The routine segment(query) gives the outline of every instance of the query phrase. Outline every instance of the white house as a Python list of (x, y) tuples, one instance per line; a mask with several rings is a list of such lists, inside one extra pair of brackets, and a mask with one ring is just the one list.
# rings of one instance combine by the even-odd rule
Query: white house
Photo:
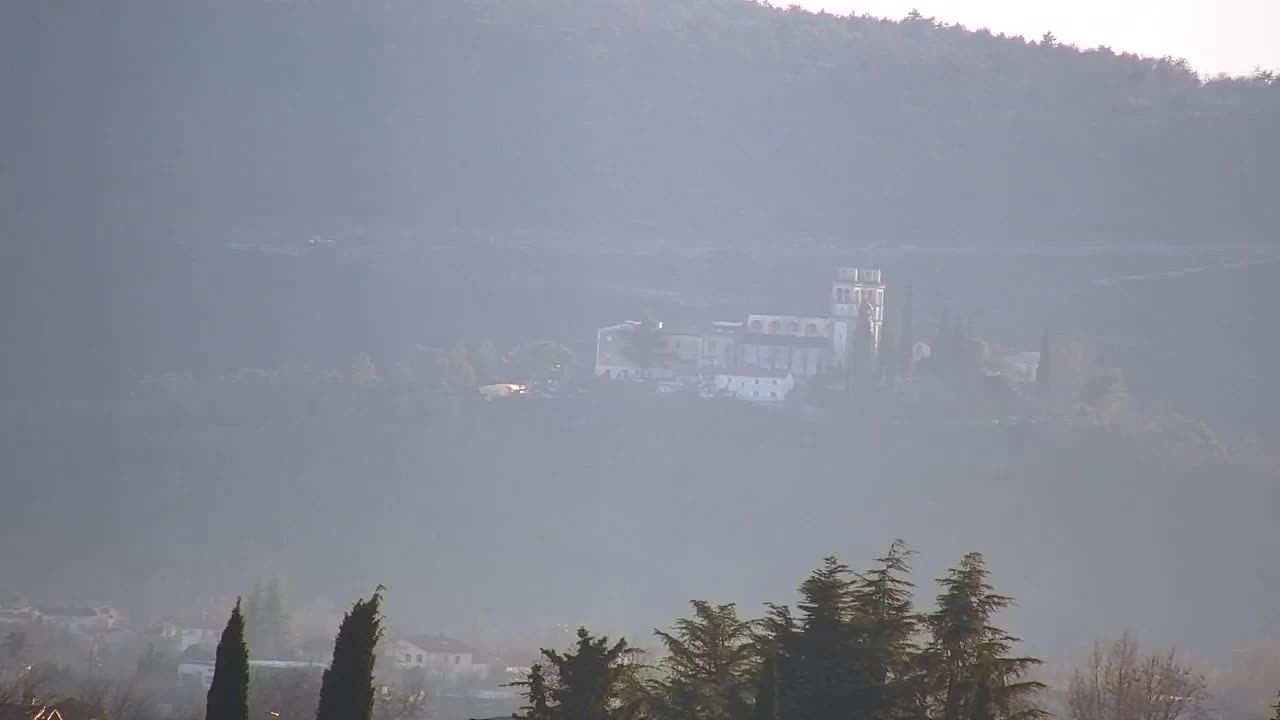
[(715, 374), (715, 386), (721, 390), (731, 392), (740, 400), (763, 403), (783, 403), (795, 384), (794, 378), (790, 372), (782, 370), (752, 369), (742, 369)]
[(39, 608), (38, 613), (42, 622), (68, 630), (74, 634), (85, 635), (109, 631), (116, 626), (118, 615), (114, 608), (106, 607), (74, 607), (70, 608), (58, 607)]
[(400, 639), (390, 643), (386, 652), (397, 668), (404, 670), (422, 670), (426, 680), (450, 684), (467, 679), (483, 678), (488, 675), (488, 664), (475, 662), (474, 650), (460, 641), (443, 635), (420, 635)]

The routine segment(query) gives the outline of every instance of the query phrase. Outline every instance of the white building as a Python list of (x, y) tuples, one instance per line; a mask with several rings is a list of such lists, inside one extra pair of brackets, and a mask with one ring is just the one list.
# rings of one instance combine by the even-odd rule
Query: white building
[(475, 662), (474, 650), (460, 641), (443, 635), (420, 635), (397, 640), (389, 644), (386, 653), (397, 669), (404, 670), (422, 670), (425, 681), (446, 684), (454, 684), (467, 679), (485, 678), (489, 671), (488, 664)]
[(831, 313), (834, 324), (833, 339), (834, 363), (838, 368), (846, 365), (853, 350), (861, 327), (872, 340), (872, 352), (878, 349), (882, 331), (885, 290), (880, 269), (838, 268), (836, 279), (832, 286)]
[(794, 378), (789, 371), (781, 370), (751, 369), (740, 369), (715, 374), (715, 384), (717, 389), (733, 393), (737, 399), (753, 402), (779, 404), (785, 401), (795, 384)]
[(48, 607), (37, 610), (42, 622), (65, 629), (74, 634), (85, 635), (109, 631), (117, 626), (118, 612), (112, 607)]

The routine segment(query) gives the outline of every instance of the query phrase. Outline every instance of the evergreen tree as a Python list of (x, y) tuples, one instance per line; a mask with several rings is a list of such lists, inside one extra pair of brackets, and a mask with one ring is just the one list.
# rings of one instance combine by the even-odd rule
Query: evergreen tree
[(610, 645), (607, 637), (594, 638), (585, 628), (578, 628), (576, 648), (563, 654), (552, 650), (542, 650), (543, 655), (555, 672), (556, 681), (547, 692), (554, 705), (552, 717), (558, 720), (620, 720), (631, 715), (635, 709), (626, 702), (626, 691), (634, 685), (636, 666), (628, 661), (640, 651), (629, 647), (624, 638)]
[(767, 614), (760, 623), (761, 630), (756, 641), (759, 654), (763, 659), (756, 680), (754, 710), (754, 720), (778, 720), (785, 717), (791, 717), (795, 699), (796, 663), (791, 653), (795, 647), (799, 628), (789, 606), (783, 605), (767, 604)]
[(752, 720), (780, 720), (780, 709), (779, 654), (776, 649), (772, 648), (764, 656), (757, 672), (754, 689), (754, 699)]
[(316, 715), (317, 720), (370, 720), (374, 698), (373, 673), (376, 656), (375, 649), (383, 634), (381, 608), (383, 587), (379, 586), (368, 600), (359, 599), (345, 616), (335, 640), (332, 664), (323, 673), (319, 703)]
[(816, 569), (800, 588), (802, 598), (798, 606), (801, 612), (798, 632), (793, 634), (789, 654), (794, 665), (794, 683), (784, 716), (814, 720), (834, 719), (847, 717), (856, 701), (857, 639), (854, 621), (851, 570), (833, 557), (827, 557), (822, 568)]
[(911, 716), (915, 695), (917, 650), (914, 640), (919, 628), (920, 619), (913, 609), (913, 585), (906, 577), (910, 572), (910, 559), (913, 554), (901, 540), (894, 540), (885, 556), (877, 559), (877, 567), (859, 575), (852, 586), (852, 600), (859, 625), (859, 678), (863, 684), (858, 696), (861, 714), (869, 720), (886, 720)]
[(1052, 346), (1050, 334), (1047, 327), (1043, 333), (1038, 364), (1036, 374), (1036, 380), (1037, 392), (1042, 400), (1047, 401), (1051, 399), (1052, 389)]
[(245, 641), (245, 621), (238, 599), (217, 645), (214, 674), (207, 696), (205, 720), (248, 720), (248, 696), (249, 676), (248, 653)]
[(668, 674), (659, 684), (654, 713), (658, 718), (684, 719), (694, 717), (704, 720), (730, 720), (747, 717), (759, 661), (753, 639), (754, 623), (738, 618), (735, 604), (717, 605), (693, 600), (694, 618), (678, 619), (672, 632), (655, 631), (655, 635), (663, 642), (668, 652), (662, 663)]
[(514, 714), (513, 718), (520, 720), (553, 720), (552, 710), (547, 679), (543, 671), (543, 664), (536, 663), (531, 666), (528, 678), (511, 684), (513, 686), (526, 688), (523, 693), (528, 704), (520, 708), (522, 712)]
[(1274, 714), (1272, 720), (1280, 720), (1280, 693), (1277, 693), (1276, 704), (1271, 708), (1274, 710)]
[(1010, 656), (1016, 638), (990, 623), (994, 615), (1011, 604), (1011, 599), (993, 592), (983, 556), (971, 552), (939, 582), (942, 590), (937, 600), (937, 609), (926, 619), (932, 635), (927, 657), (935, 687), (940, 720), (1030, 720), (1044, 714), (1034, 704), (1035, 696), (1044, 686), (1039, 682), (1024, 680), (1028, 670), (1041, 663), (1036, 658)]

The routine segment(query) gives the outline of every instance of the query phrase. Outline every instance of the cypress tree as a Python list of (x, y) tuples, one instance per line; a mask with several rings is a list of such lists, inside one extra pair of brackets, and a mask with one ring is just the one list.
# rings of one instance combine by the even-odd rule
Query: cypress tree
[(380, 609), (384, 587), (378, 586), (371, 598), (357, 600), (350, 612), (346, 614), (335, 639), (333, 658), (330, 667), (324, 671), (316, 716), (317, 720), (370, 720), (374, 699), (373, 673), (376, 656), (376, 647), (383, 633)]
[(248, 694), (249, 676), (248, 653), (244, 638), (245, 622), (238, 599), (217, 645), (214, 675), (207, 695), (206, 720), (248, 720)]

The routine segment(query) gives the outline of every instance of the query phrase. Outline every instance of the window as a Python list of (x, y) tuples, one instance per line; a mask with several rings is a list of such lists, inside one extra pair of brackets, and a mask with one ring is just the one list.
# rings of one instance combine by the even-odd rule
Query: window
[(454, 663), (455, 665), (459, 665), (461, 661), (461, 656), (459, 655), (455, 655), (454, 658)]
[(404, 656), (404, 662), (408, 663), (412, 661), (412, 655), (409, 653), (405, 653)]
[(778, 383), (777, 379), (773, 379), (772, 382), (772, 384), (776, 386)]
[(777, 393), (776, 391), (774, 392), (770, 392), (770, 398), (772, 398), (776, 399), (777, 397)]
[(418, 654), (416, 659), (418, 663), (422, 663), (424, 659), (422, 654)]
[(753, 397), (759, 398), (759, 392), (757, 391), (753, 391)]
[(755, 385), (759, 385), (759, 379), (755, 379), (754, 382)]

